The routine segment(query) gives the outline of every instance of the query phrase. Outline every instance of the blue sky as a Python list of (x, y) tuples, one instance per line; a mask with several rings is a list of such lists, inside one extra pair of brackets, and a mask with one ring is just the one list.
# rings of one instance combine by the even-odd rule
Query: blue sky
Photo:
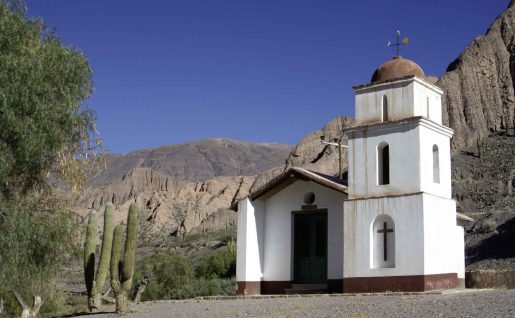
[(397, 28), (412, 40), (401, 55), (417, 62), (427, 74), (440, 76), (447, 67), (476, 36), (484, 34), (490, 24), (508, 5), (509, 0), (439, 0), (425, 1), (403, 0), (378, 1), (276, 0), (265, 1), (229, 0), (154, 0), (150, 1), (116, 0), (71, 1), (67, 0), (27, 0), (29, 17), (42, 17), (46, 24), (55, 28), (64, 43), (76, 46), (87, 56), (94, 71), (94, 96), (85, 103), (96, 111), (98, 128), (109, 150), (116, 153), (205, 138), (220, 137), (257, 142), (275, 142), (295, 144), (307, 133), (318, 129), (337, 115), (354, 116), (354, 96), (351, 86), (368, 82), (375, 68), (395, 55), (385, 44), (394, 39)]

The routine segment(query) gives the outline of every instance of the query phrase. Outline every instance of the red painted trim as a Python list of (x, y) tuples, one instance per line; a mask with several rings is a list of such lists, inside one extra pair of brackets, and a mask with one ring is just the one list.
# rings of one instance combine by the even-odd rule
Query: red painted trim
[(291, 288), (292, 281), (241, 281), (237, 283), (237, 295), (248, 295), (271, 294), (285, 294), (285, 289)]
[(285, 289), (287, 289), (291, 288), (292, 282), (293, 281), (262, 281), (261, 284), (261, 290), (262, 294), (285, 294)]
[(394, 292), (399, 291), (426, 291), (430, 290), (455, 288), (457, 285), (457, 273), (449, 273), (447, 274), (424, 275), (402, 276), (378, 277), (366, 277), (344, 278), (343, 281), (343, 292), (348, 293), (362, 293), (383, 292), (390, 291)]
[(239, 295), (259, 295), (261, 292), (261, 282), (259, 281), (239, 281), (241, 282), (237, 282), (237, 289), (236, 294)]

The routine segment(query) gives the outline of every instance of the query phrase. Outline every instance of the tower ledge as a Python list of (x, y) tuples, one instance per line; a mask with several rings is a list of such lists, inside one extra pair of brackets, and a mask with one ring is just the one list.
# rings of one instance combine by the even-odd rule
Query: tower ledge
[(409, 75), (402, 77), (383, 81), (364, 84), (353, 86), (352, 88), (354, 92), (357, 92), (368, 89), (373, 87), (374, 88), (389, 85), (393, 83), (400, 83), (413, 81), (413, 80), (443, 95), (443, 90), (437, 86), (428, 82), (425, 78), (420, 77), (416, 75)]
[(397, 120), (382, 122), (377, 122), (369, 124), (364, 123), (363, 125), (355, 126), (347, 128), (343, 130), (344, 134), (355, 132), (367, 131), (368, 134), (378, 131), (384, 132), (385, 130), (396, 129), (403, 127), (407, 129), (412, 129), (418, 125), (426, 127), (443, 134), (450, 138), (454, 135), (454, 130), (446, 126), (442, 125), (427, 118), (423, 116), (413, 117), (405, 118)]

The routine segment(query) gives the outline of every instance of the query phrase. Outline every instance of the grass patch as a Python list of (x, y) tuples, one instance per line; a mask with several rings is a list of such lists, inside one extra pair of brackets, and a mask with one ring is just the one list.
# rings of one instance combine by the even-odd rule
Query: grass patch
[(483, 233), (490, 233), (496, 230), (497, 226), (497, 224), (494, 220), (488, 219), (482, 223), (480, 227), (480, 231)]

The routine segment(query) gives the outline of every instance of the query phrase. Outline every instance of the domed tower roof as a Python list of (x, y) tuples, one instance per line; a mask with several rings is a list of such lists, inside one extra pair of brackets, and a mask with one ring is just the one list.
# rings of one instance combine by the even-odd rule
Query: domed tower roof
[(411, 76), (416, 76), (421, 78), (425, 78), (424, 72), (420, 66), (411, 60), (405, 59), (400, 56), (394, 56), (393, 59), (386, 62), (377, 68), (372, 77), (371, 83), (384, 81)]

